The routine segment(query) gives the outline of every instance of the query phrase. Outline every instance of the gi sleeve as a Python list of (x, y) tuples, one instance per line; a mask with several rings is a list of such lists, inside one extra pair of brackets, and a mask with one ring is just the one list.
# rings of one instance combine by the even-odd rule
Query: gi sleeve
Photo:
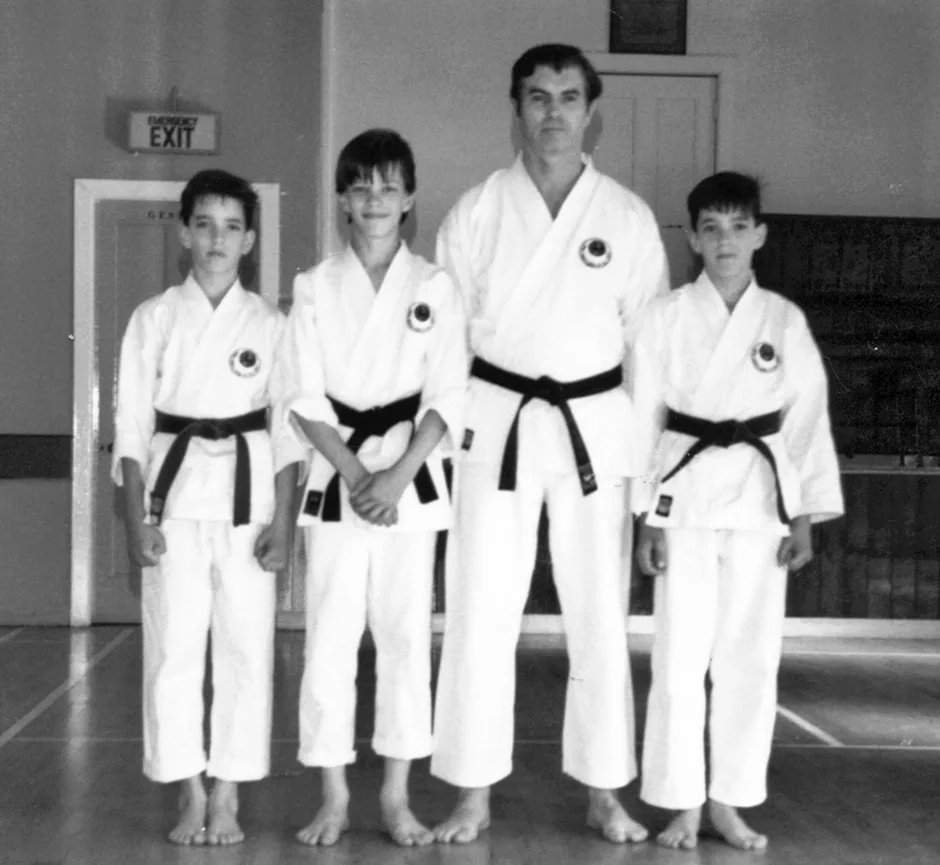
[(296, 275), (294, 282), (294, 303), (287, 321), (279, 354), (280, 376), (285, 388), (279, 401), (285, 424), (289, 424), (302, 442), (309, 443), (301, 428), (292, 417), (292, 412), (311, 422), (322, 422), (335, 427), (339, 421), (326, 395), (325, 368), (322, 345), (317, 329), (316, 288), (315, 278), (309, 273)]
[(134, 459), (140, 465), (142, 474), (146, 477), (149, 461), (149, 450), (155, 427), (155, 403), (163, 344), (160, 307), (153, 301), (147, 301), (136, 309), (130, 319), (122, 341), (119, 363), (115, 424), (115, 435), (111, 471), (112, 478), (118, 486), (123, 486), (122, 458)]
[(625, 344), (629, 350), (636, 338), (643, 311), (648, 304), (657, 298), (668, 295), (670, 291), (668, 262), (657, 223), (651, 210), (645, 206), (637, 216), (636, 235), (633, 245), (633, 262), (628, 283), (625, 287), (624, 306), (622, 312)]
[[(270, 431), (273, 453), (275, 474), (287, 466), (298, 462), (305, 466), (309, 460), (311, 449), (305, 438), (300, 435), (290, 421), (286, 406), (291, 387), (291, 372), (287, 359), (281, 356), (284, 344), (285, 318), (280, 312), (272, 322), (272, 342), (275, 358), (268, 384), (270, 406)], [(299, 482), (305, 481), (305, 471), (301, 471)]]
[(447, 425), (444, 451), (454, 452), (462, 439), (464, 410), (468, 378), (468, 363), (466, 341), (466, 320), (462, 301), (449, 276), (443, 271), (438, 271), (433, 280), (434, 296), (439, 299), (436, 304), (437, 323), (430, 333), (432, 337), (426, 359), (427, 373), (415, 426), (419, 425), (427, 411), (434, 408)]
[(477, 307), (478, 301), (471, 269), (469, 249), (470, 237), (466, 229), (462, 206), (460, 202), (446, 216), (437, 234), (435, 259), (437, 264), (445, 269), (462, 299), (466, 319), (472, 318), (478, 311)]
[(783, 361), (789, 365), (787, 380), (787, 404), (781, 432), (787, 452), (799, 474), (801, 498), (798, 515), (809, 515), (814, 523), (836, 518), (844, 512), (838, 460), (832, 436), (828, 407), (828, 386), (823, 360), (802, 312), (794, 307), (787, 335), (788, 351)]
[(637, 336), (634, 346), (631, 372), (628, 382), (633, 405), (634, 421), (633, 440), (637, 455), (636, 465), (640, 468), (631, 485), (631, 510), (636, 514), (642, 514), (650, 510), (658, 481), (659, 472), (655, 462), (655, 454), (665, 426), (664, 375), (661, 347), (669, 344), (659, 336), (657, 304), (642, 313)]

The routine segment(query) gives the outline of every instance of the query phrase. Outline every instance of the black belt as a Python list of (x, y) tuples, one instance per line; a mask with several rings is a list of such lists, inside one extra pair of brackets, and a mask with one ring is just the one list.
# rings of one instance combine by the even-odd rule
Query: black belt
[(242, 415), (220, 419), (199, 419), (174, 415), (157, 410), (155, 432), (174, 434), (176, 438), (168, 449), (151, 494), (150, 513), (155, 525), (160, 525), (168, 492), (183, 462), (190, 440), (193, 436), (211, 440), (220, 440), (236, 436), (236, 456), (233, 523), (237, 526), (249, 523), (251, 508), (251, 488), (250, 457), (244, 433), (265, 430), (267, 426), (267, 409), (260, 409)]
[(587, 449), (568, 402), (573, 399), (597, 395), (618, 388), (622, 383), (622, 368), (618, 366), (597, 375), (570, 382), (559, 382), (546, 376), (535, 379), (507, 371), (475, 356), (469, 374), (482, 380), (520, 394), (522, 398), (512, 422), (504, 449), (499, 485), (499, 490), (514, 490), (516, 485), (518, 454), (518, 425), (521, 411), (531, 399), (541, 399), (558, 408), (562, 412), (573, 450), (582, 492), (585, 496), (597, 490), (597, 483)]
[(760, 452), (770, 465), (775, 480), (778, 516), (785, 525), (790, 523), (784, 504), (776, 461), (769, 447), (762, 439), (781, 430), (781, 417), (778, 411), (741, 421), (729, 420), (715, 422), (688, 415), (668, 409), (665, 429), (694, 437), (697, 439), (671, 471), (662, 478), (663, 484), (681, 470), (696, 456), (709, 447), (719, 447), (726, 448), (739, 443), (748, 444)]
[[(354, 409), (343, 403), (328, 396), (340, 425), (350, 427), (353, 431), (345, 446), (355, 455), (370, 436), (382, 436), (393, 427), (405, 421), (414, 421), (420, 405), (421, 394), (417, 393), (385, 405), (362, 411)], [(340, 475), (335, 473), (324, 490), (322, 520), (327, 523), (340, 521)], [(427, 465), (423, 463), (413, 480), (418, 497), (422, 505), (437, 500), (438, 495)], [(318, 502), (314, 506), (305, 505), (305, 512), (316, 514)]]

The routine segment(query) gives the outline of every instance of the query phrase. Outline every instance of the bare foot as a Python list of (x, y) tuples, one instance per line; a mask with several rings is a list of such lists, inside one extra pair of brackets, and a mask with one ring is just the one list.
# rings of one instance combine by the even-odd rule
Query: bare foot
[(468, 843), (474, 841), (482, 831), (490, 826), (489, 787), (461, 789), (455, 809), (449, 817), (435, 828), (433, 833), (436, 840), (443, 843)]
[(590, 801), (587, 818), (587, 824), (590, 828), (597, 829), (605, 839), (613, 843), (621, 844), (629, 842), (638, 843), (646, 840), (648, 833), (646, 829), (630, 817), (617, 798), (614, 791), (589, 788)]
[(739, 815), (735, 807), (709, 799), (708, 806), (708, 812), (710, 820), (714, 828), (724, 839), (731, 846), (744, 850), (761, 850), (767, 847), (768, 841), (767, 837), (752, 830)]
[(168, 836), (171, 842), (180, 845), (202, 845), (206, 843), (205, 827), (207, 807), (207, 798), (200, 775), (182, 782), (179, 800), (180, 820)]
[(657, 843), (665, 848), (691, 850), (697, 846), (698, 835), (701, 822), (701, 807), (681, 811), (676, 814), (664, 830), (657, 835)]
[(208, 824), (206, 832), (206, 843), (215, 846), (226, 846), (241, 843), (244, 839), (244, 834), (237, 820), (238, 804), (237, 783), (216, 779), (208, 804)]
[(301, 843), (310, 846), (331, 846), (337, 843), (343, 833), (349, 828), (348, 811), (348, 799), (324, 801), (314, 818), (309, 824), (297, 832), (296, 837)]
[(385, 797), (381, 797), (381, 809), (384, 824), (394, 842), (403, 847), (424, 846), (431, 844), (435, 839), (434, 834), (418, 820), (410, 808), (407, 799)]

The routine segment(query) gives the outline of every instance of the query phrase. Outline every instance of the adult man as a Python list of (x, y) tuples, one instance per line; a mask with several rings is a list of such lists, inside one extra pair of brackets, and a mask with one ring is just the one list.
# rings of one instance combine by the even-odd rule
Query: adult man
[(547, 503), (554, 574), (567, 635), (570, 669), (563, 739), (563, 770), (589, 787), (588, 823), (612, 842), (642, 841), (647, 831), (628, 816), (615, 793), (636, 776), (632, 698), (626, 643), (622, 561), (627, 480), (641, 469), (631, 440), (632, 414), (622, 375), (638, 312), (654, 296), (668, 290), (665, 255), (653, 215), (641, 199), (595, 169), (581, 147), (603, 86), (595, 70), (576, 47), (544, 44), (528, 50), (513, 66), (511, 93), (523, 148), (516, 162), (464, 195), (444, 221), (438, 237), (438, 261), (448, 269), (465, 299), (474, 358), (446, 590), (447, 619), (438, 695), (432, 773), (462, 788), (454, 813), (435, 830), (438, 841), (468, 842), (489, 824), (489, 786), (511, 772), (515, 649), (535, 556), (537, 523), (543, 502)]

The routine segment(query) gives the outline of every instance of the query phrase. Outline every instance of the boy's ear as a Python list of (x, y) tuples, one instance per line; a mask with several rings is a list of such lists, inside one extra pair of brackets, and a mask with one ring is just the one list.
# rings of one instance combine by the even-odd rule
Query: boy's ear
[(698, 255), (702, 255), (701, 246), (697, 233), (692, 228), (687, 228), (685, 231), (688, 242), (693, 251)]
[(252, 248), (253, 248), (257, 238), (256, 230), (250, 229), (244, 235), (241, 248), (241, 255), (244, 256), (251, 252)]
[(409, 213), (413, 207), (415, 202), (416, 197), (416, 193), (412, 193), (406, 196), (403, 200), (403, 204), (402, 209), (403, 213)]
[(768, 225), (764, 222), (760, 222), (756, 228), (756, 235), (755, 250), (763, 247), (766, 241), (768, 232)]
[(188, 226), (186, 223), (180, 222), (178, 226), (178, 233), (181, 243), (185, 249), (189, 250), (192, 246), (192, 236)]

